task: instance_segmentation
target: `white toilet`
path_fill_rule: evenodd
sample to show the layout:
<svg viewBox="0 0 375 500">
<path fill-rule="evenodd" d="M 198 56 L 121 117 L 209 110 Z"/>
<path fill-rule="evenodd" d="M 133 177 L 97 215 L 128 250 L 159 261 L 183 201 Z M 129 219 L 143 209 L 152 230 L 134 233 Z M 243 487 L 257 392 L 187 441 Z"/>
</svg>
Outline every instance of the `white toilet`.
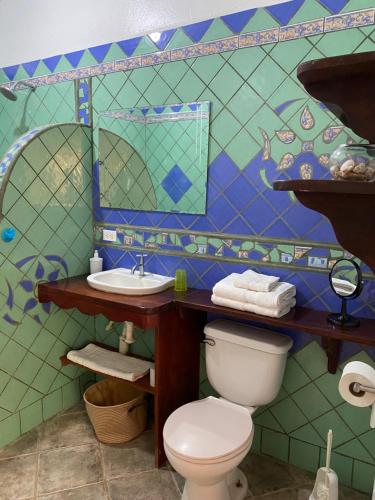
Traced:
<svg viewBox="0 0 375 500">
<path fill-rule="evenodd" d="M 226 320 L 215 320 L 205 326 L 206 360 L 207 375 L 212 386 L 222 397 L 211 397 L 189 403 L 179 408 L 168 417 L 163 432 L 165 452 L 173 468 L 186 479 L 182 500 L 241 500 L 247 495 L 247 481 L 244 475 L 237 467 L 250 450 L 253 437 L 253 424 L 251 416 L 256 407 L 270 403 L 276 396 L 281 386 L 288 352 L 292 345 L 292 340 L 287 336 L 251 326 Z"/>
</svg>

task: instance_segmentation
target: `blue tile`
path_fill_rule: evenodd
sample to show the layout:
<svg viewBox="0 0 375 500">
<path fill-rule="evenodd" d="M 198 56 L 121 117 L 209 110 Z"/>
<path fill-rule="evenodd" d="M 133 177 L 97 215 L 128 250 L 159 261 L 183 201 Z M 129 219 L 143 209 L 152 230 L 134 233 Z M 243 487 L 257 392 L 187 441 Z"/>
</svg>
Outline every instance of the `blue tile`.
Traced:
<svg viewBox="0 0 375 500">
<path fill-rule="evenodd" d="M 131 57 L 142 39 L 142 37 L 136 37 L 131 39 L 118 42 L 117 43 L 126 56 Z"/>
<path fill-rule="evenodd" d="M 221 16 L 221 18 L 233 33 L 240 33 L 246 25 L 256 12 L 256 9 L 250 9 L 242 12 Z"/>
<path fill-rule="evenodd" d="M 72 66 L 73 68 L 77 68 L 82 57 L 84 53 L 84 50 L 80 50 L 78 51 L 77 51 L 66 54 L 65 55 L 66 58 Z"/>
<path fill-rule="evenodd" d="M 192 186 L 192 182 L 190 180 L 178 165 L 174 165 L 163 180 L 161 184 L 164 189 L 172 200 L 176 203 L 178 203 L 190 188 Z"/>
<path fill-rule="evenodd" d="M 348 0 L 319 0 L 319 1 L 323 6 L 328 8 L 330 10 L 332 14 L 336 14 L 340 12 L 345 6 L 348 2 Z"/>
<path fill-rule="evenodd" d="M 107 54 L 112 44 L 108 42 L 108 44 L 99 45 L 91 48 L 89 48 L 90 53 L 91 53 L 98 63 L 104 62 L 103 61 Z"/>
<path fill-rule="evenodd" d="M 161 32 L 158 32 L 148 35 L 149 37 L 152 41 L 158 48 L 161 51 L 165 49 L 176 31 L 176 29 L 172 29 Z"/>
<path fill-rule="evenodd" d="M 238 216 L 235 220 L 230 223 L 226 228 L 227 233 L 243 235 L 250 235 L 255 234 L 254 230 L 252 229 L 250 224 L 246 223 L 242 217 Z"/>
<path fill-rule="evenodd" d="M 179 112 L 183 107 L 183 105 L 172 105 L 174 106 L 170 106 L 173 111 L 175 112 Z"/>
<path fill-rule="evenodd" d="M 276 217 L 275 212 L 271 209 L 267 203 L 262 197 L 258 197 L 253 203 L 242 212 L 243 217 L 245 218 L 258 234 L 260 234 L 273 222 Z"/>
<path fill-rule="evenodd" d="M 50 71 L 52 74 L 56 68 L 61 59 L 62 56 L 60 55 L 56 55 L 58 56 L 54 56 L 43 59 L 43 62 Z"/>
<path fill-rule="evenodd" d="M 214 202 L 210 208 L 210 211 L 208 215 L 210 221 L 216 226 L 218 230 L 222 230 L 226 225 L 234 219 L 236 215 L 236 211 L 235 211 L 224 197 L 220 197 Z"/>
<path fill-rule="evenodd" d="M 184 229 L 185 225 L 181 221 L 175 214 L 168 214 L 163 221 L 162 225 L 160 227 L 170 228 L 171 229 Z"/>
<path fill-rule="evenodd" d="M 257 192 L 251 184 L 247 180 L 242 174 L 225 190 L 225 195 L 238 210 L 241 211 L 257 194 Z"/>
<path fill-rule="evenodd" d="M 23 63 L 22 66 L 30 78 L 31 77 L 34 75 L 34 74 L 39 64 L 40 60 L 34 60 L 36 61 L 32 61 L 25 63 Z"/>
<path fill-rule="evenodd" d="M 158 107 L 154 107 L 153 110 L 154 110 L 156 114 L 160 114 L 164 112 L 165 108 L 165 106 L 156 106 Z"/>
<path fill-rule="evenodd" d="M 288 224 L 299 236 L 299 238 L 303 238 L 307 234 L 316 226 L 321 219 L 321 215 L 314 211 L 304 207 L 298 203 L 294 203 L 291 207 L 284 215 L 283 213 L 283 218 Z"/>
<path fill-rule="evenodd" d="M 305 0 L 292 0 L 282 4 L 277 4 L 272 6 L 266 7 L 266 10 L 277 20 L 279 24 L 284 25 L 288 24 L 290 20 L 296 13 L 303 4 Z"/>
<path fill-rule="evenodd" d="M 314 241 L 337 244 L 337 240 L 332 226 L 326 219 L 325 221 L 322 215 L 323 222 L 315 227 L 310 231 L 309 231 L 307 235 L 307 239 Z"/>
<path fill-rule="evenodd" d="M 214 182 L 216 185 L 222 189 L 226 188 L 235 178 L 238 174 L 239 170 L 235 163 L 232 160 L 225 152 L 221 152 L 211 164 L 208 171 L 209 175 L 209 180 Z"/>
<path fill-rule="evenodd" d="M 182 28 L 185 33 L 191 38 L 193 42 L 199 42 L 204 35 L 206 33 L 213 21 L 213 19 L 212 19 L 204 21 L 185 26 Z"/>
<path fill-rule="evenodd" d="M 267 230 L 262 233 L 262 237 L 263 236 L 271 238 L 283 238 L 291 239 L 296 238 L 296 234 L 293 232 L 291 230 L 285 223 L 282 219 L 277 219 Z"/>
<path fill-rule="evenodd" d="M 195 230 L 196 231 L 214 231 L 215 229 L 210 222 L 207 217 L 198 217 L 195 222 L 191 225 L 191 229 Z"/>
<path fill-rule="evenodd" d="M 12 66 L 4 67 L 3 70 L 9 80 L 13 80 L 18 70 L 19 66 L 20 65 L 14 65 Z"/>
</svg>

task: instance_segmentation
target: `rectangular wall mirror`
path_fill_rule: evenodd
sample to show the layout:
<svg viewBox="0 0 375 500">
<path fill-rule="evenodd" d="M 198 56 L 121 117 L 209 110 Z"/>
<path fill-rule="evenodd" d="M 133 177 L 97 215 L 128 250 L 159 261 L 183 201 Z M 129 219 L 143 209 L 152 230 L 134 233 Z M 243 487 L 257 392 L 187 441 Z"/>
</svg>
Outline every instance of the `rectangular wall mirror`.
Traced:
<svg viewBox="0 0 375 500">
<path fill-rule="evenodd" d="M 208 156 L 209 118 L 210 102 L 193 102 L 101 112 L 98 116 L 99 132 L 98 138 L 100 173 L 100 198 L 102 207 L 195 214 L 205 214 Z"/>
</svg>

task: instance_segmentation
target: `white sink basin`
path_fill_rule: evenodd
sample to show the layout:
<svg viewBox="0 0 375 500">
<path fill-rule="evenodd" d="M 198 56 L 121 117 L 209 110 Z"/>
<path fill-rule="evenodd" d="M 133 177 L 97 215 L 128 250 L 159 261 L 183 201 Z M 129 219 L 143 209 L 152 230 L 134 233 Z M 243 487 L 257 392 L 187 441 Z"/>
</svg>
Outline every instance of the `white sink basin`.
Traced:
<svg viewBox="0 0 375 500">
<path fill-rule="evenodd" d="M 146 273 L 142 278 L 137 270 L 133 275 L 130 269 L 122 268 L 115 269 L 92 274 L 87 277 L 87 280 L 90 287 L 106 292 L 128 295 L 146 295 L 158 293 L 174 285 L 174 278 L 172 278 L 156 274 Z"/>
</svg>

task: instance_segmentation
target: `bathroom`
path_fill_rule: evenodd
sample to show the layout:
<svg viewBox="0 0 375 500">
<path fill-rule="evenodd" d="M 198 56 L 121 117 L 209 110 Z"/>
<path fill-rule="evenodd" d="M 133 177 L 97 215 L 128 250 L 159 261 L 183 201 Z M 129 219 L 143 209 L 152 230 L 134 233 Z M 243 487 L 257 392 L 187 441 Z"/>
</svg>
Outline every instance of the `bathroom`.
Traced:
<svg viewBox="0 0 375 500">
<path fill-rule="evenodd" d="M 205 353 L 211 348 L 203 331 L 219 319 L 236 322 L 282 335 L 289 350 L 273 396 L 254 411 L 243 420 L 253 434 L 239 468 L 244 475 L 240 498 L 307 499 L 312 493 L 318 468 L 325 466 L 328 430 L 333 429 L 331 467 L 338 477 L 340 499 L 369 499 L 373 491 L 375 474 L 375 431 L 370 427 L 371 407 L 345 401 L 338 390 L 345 366 L 357 361 L 375 369 L 375 339 L 372 327 L 375 318 L 374 279 L 372 261 L 371 183 L 331 181 L 332 155 L 343 145 L 371 143 L 371 100 L 364 104 L 374 74 L 375 0 L 243 0 L 194 2 L 165 0 L 60 2 L 52 8 L 48 0 L 1 0 L 0 5 L 0 187 L 0 499 L 149 499 L 200 498 L 184 491 L 184 478 L 165 459 L 163 425 L 182 405 L 224 395 L 208 381 Z M 68 360 L 67 354 L 94 343 L 118 349 L 122 340 L 125 351 L 155 362 L 156 384 L 146 385 L 147 427 L 139 436 L 121 445 L 104 444 L 96 438 L 82 396 L 102 380 L 101 375 Z M 215 304 L 211 299 L 212 288 L 228 276 L 251 270 L 290 284 L 295 291 L 286 312 L 272 317 Z M 56 287 L 60 280 L 88 275 L 95 249 L 104 270 L 123 268 L 160 276 L 170 284 L 177 275 L 190 292 L 167 291 L 133 297 L 89 288 L 70 290 Z M 357 56 L 368 57 L 367 72 L 352 85 L 363 98 L 339 117 L 308 81 L 308 61 Z M 342 258 L 359 265 L 358 286 L 352 300 L 341 300 L 331 288 L 333 265 Z M 355 325 L 336 329 L 326 318 L 347 303 Z M 128 161 L 134 174 L 132 189 L 123 188 L 128 180 L 115 184 L 113 171 Z M 308 198 L 308 181 L 343 186 L 340 194 L 326 190 Z M 159 143 L 155 130 L 159 123 L 173 127 L 172 113 L 183 116 L 176 137 L 168 127 Z M 131 152 L 112 140 L 125 130 L 134 139 Z M 341 83 L 356 74 L 354 70 L 336 79 Z M 161 167 L 167 157 L 171 160 L 168 172 Z M 185 127 L 194 116 L 194 133 Z M 236 366 L 219 371 L 232 376 Z M 322 75 L 328 89 L 330 69 Z"/>
</svg>

